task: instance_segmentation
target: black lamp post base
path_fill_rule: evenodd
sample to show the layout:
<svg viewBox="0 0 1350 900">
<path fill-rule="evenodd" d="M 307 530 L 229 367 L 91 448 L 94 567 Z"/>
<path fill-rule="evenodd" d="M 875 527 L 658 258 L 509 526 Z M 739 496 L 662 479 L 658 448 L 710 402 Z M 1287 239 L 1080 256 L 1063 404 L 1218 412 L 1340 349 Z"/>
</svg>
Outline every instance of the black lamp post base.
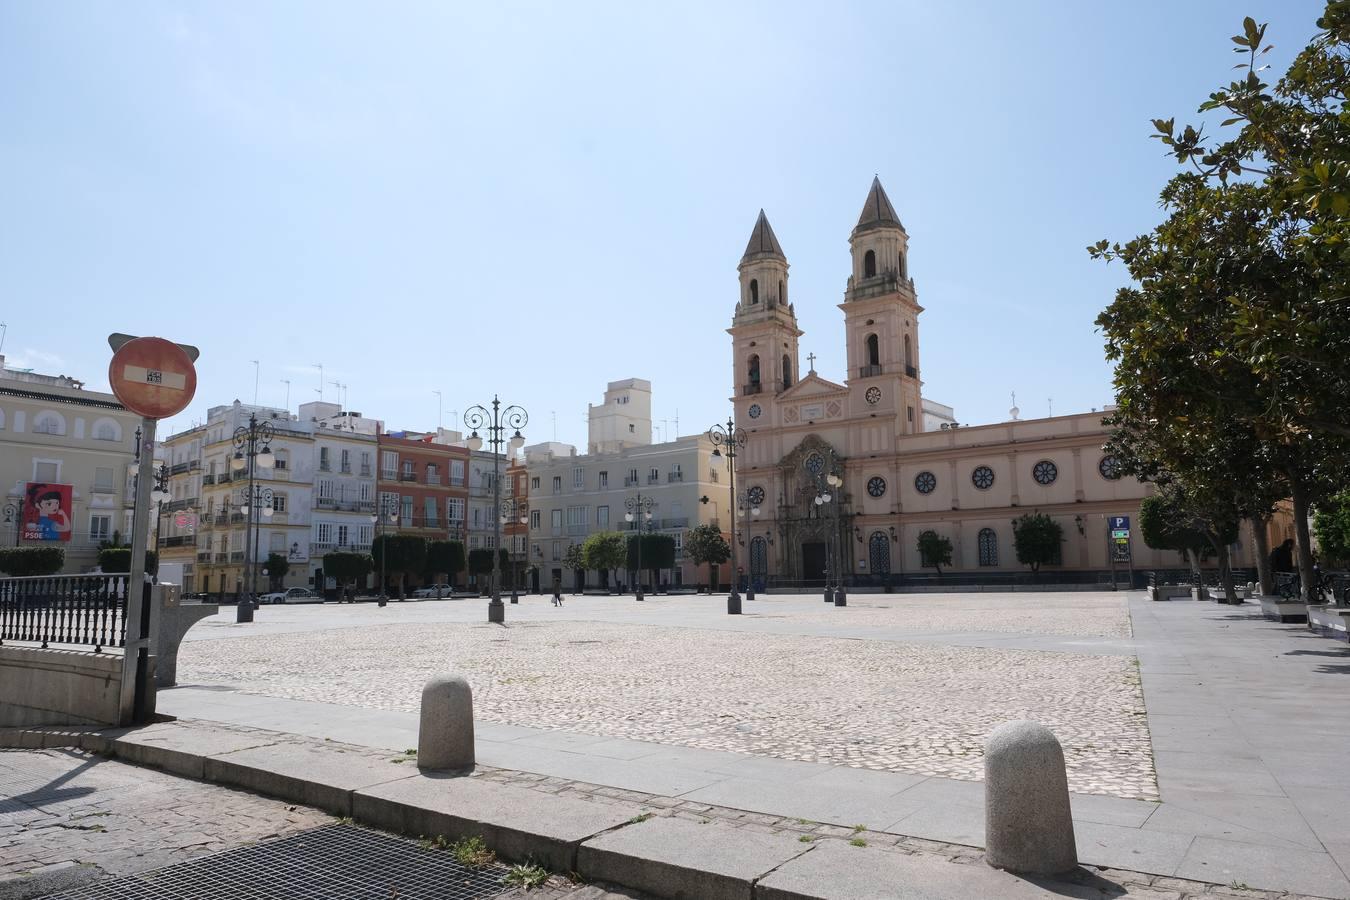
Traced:
<svg viewBox="0 0 1350 900">
<path fill-rule="evenodd" d="M 236 623 L 249 623 L 254 621 L 254 608 L 252 602 L 246 598 L 242 598 L 238 603 L 236 609 Z"/>
<path fill-rule="evenodd" d="M 728 595 L 727 604 L 727 611 L 729 615 L 740 615 L 742 611 L 741 596 L 734 591 Z"/>
<path fill-rule="evenodd" d="M 488 623 L 504 624 L 505 612 L 505 606 L 500 599 L 492 599 L 488 605 Z"/>
<path fill-rule="evenodd" d="M 825 603 L 834 603 L 834 593 L 833 589 L 826 585 L 823 592 L 823 599 Z"/>
<path fill-rule="evenodd" d="M 847 599 L 845 590 L 842 586 L 836 589 L 833 602 L 836 607 L 843 607 L 847 606 Z"/>
<path fill-rule="evenodd" d="M 753 587 L 748 587 L 746 593 L 745 598 L 747 602 L 752 602 L 756 599 L 755 594 Z"/>
</svg>

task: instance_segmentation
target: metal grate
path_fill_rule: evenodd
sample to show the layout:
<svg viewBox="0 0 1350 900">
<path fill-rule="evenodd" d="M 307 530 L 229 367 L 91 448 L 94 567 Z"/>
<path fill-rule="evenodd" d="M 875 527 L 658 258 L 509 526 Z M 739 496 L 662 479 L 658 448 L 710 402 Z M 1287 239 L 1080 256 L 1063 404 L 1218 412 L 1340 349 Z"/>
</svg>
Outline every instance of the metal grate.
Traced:
<svg viewBox="0 0 1350 900">
<path fill-rule="evenodd" d="M 242 848 L 153 871 L 108 880 L 48 898 L 51 900 L 293 900 L 482 900 L 508 892 L 500 880 L 505 870 L 499 866 L 475 870 L 459 865 L 447 850 L 424 849 L 412 841 L 350 825 L 331 825 L 251 847 Z"/>
</svg>

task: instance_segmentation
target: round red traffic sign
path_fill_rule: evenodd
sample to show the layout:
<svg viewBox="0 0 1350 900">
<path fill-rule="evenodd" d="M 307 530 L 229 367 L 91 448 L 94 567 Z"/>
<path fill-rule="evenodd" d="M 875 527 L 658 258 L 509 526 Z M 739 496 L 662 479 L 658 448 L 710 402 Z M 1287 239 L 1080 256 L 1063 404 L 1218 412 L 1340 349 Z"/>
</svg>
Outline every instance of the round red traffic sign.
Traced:
<svg viewBox="0 0 1350 900">
<path fill-rule="evenodd" d="M 187 407 L 195 394 L 196 378 L 194 365 L 185 351 L 173 342 L 158 337 L 138 337 L 126 342 L 114 354 L 109 367 L 109 379 L 114 394 L 127 409 L 148 418 L 160 419 L 175 415 Z"/>
</svg>

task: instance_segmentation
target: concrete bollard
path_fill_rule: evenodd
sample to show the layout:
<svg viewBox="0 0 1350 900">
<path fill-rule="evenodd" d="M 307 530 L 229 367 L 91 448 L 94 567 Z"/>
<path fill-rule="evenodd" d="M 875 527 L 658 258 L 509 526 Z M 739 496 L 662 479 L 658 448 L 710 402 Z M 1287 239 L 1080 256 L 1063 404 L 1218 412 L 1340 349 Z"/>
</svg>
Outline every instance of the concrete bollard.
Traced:
<svg viewBox="0 0 1350 900">
<path fill-rule="evenodd" d="M 426 683 L 422 691 L 418 743 L 418 767 L 424 769 L 471 769 L 475 764 L 472 696 L 469 684 L 462 676 L 442 675 L 433 678 Z"/>
<path fill-rule="evenodd" d="M 1033 721 L 1021 720 L 1000 725 L 985 741 L 986 862 L 995 867 L 1021 873 L 1052 874 L 1068 871 L 1078 865 L 1064 758 L 1061 746 L 1052 731 Z"/>
</svg>

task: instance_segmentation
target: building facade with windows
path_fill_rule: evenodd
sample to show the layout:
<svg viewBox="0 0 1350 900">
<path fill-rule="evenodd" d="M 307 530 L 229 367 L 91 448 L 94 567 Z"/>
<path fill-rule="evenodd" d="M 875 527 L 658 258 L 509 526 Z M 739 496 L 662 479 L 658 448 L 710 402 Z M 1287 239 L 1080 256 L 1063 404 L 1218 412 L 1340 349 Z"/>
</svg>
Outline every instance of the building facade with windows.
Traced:
<svg viewBox="0 0 1350 900">
<path fill-rule="evenodd" d="M 737 485 L 762 512 L 749 531 L 748 574 L 767 583 L 822 582 L 832 558 L 853 582 L 878 583 L 903 574 L 932 573 L 918 551 L 919 535 L 929 530 L 952 541 L 952 569 L 971 572 L 1024 571 L 1013 551 L 1013 520 L 1024 513 L 1041 512 L 1060 522 L 1064 536 L 1060 562 L 1046 570 L 1105 570 L 1111 567 L 1108 517 L 1129 516 L 1134 530 L 1132 545 L 1134 567 L 1180 566 L 1179 556 L 1147 549 L 1137 533 L 1139 504 L 1150 488 L 1132 478 L 1124 478 L 1102 447 L 1109 434 L 1097 413 L 1018 421 L 974 427 L 956 425 L 951 408 L 922 399 L 918 297 L 908 263 L 908 236 L 878 179 L 874 180 L 850 239 L 852 268 L 841 305 L 848 368 L 841 382 L 825 379 L 811 366 L 797 379 L 800 331 L 788 292 L 788 261 L 762 210 L 739 266 L 740 290 L 731 327 L 736 418 L 749 440 L 737 458 Z M 823 480 L 832 473 L 843 479 L 833 490 Z"/>
<path fill-rule="evenodd" d="M 714 447 L 706 435 L 692 435 L 657 444 L 650 443 L 650 383 L 637 378 L 609 383 L 604 404 L 590 407 L 590 453 L 578 454 L 574 446 L 552 442 L 525 447 L 529 518 L 529 558 L 545 588 L 557 577 L 568 589 L 575 588 L 574 574 L 561 565 L 569 545 L 583 544 L 590 534 L 601 531 L 634 532 L 637 523 L 627 523 L 628 501 L 652 500 L 651 531 L 672 535 L 676 542 L 676 567 L 661 574 L 667 584 L 690 585 L 707 576 L 683 555 L 684 533 L 701 524 L 729 525 L 730 493 L 724 456 L 713 456 Z M 586 584 L 599 584 L 599 573 L 586 573 Z M 633 581 L 629 573 L 620 569 L 619 578 L 626 583 Z"/>
<path fill-rule="evenodd" d="M 432 540 L 463 540 L 469 497 L 469 452 L 457 432 L 440 429 L 435 432 L 381 431 L 378 435 L 377 503 L 392 504 L 397 510 L 395 522 L 384 526 L 387 533 L 392 526 L 394 532 L 418 534 Z"/>
<path fill-rule="evenodd" d="M 311 524 L 309 539 L 309 573 L 315 589 L 336 588 L 336 583 L 325 577 L 322 560 L 326 554 L 336 552 L 369 553 L 375 529 L 377 445 L 378 421 L 364 417 L 358 412 L 345 411 L 336 403 L 312 402 L 299 406 L 299 424 L 309 428 L 313 436 L 313 478 Z"/>
<path fill-rule="evenodd" d="M 4 546 L 59 546 L 65 551 L 64 574 L 87 572 L 96 565 L 99 544 L 117 537 L 130 545 L 134 499 L 136 434 L 141 418 L 128 411 L 110 394 L 85 390 L 81 381 L 65 376 L 52 376 L 8 367 L 0 355 L 0 482 L 5 494 L 0 500 L 0 543 Z M 25 504 L 32 500 L 30 509 L 51 510 L 25 517 Z"/>
</svg>

